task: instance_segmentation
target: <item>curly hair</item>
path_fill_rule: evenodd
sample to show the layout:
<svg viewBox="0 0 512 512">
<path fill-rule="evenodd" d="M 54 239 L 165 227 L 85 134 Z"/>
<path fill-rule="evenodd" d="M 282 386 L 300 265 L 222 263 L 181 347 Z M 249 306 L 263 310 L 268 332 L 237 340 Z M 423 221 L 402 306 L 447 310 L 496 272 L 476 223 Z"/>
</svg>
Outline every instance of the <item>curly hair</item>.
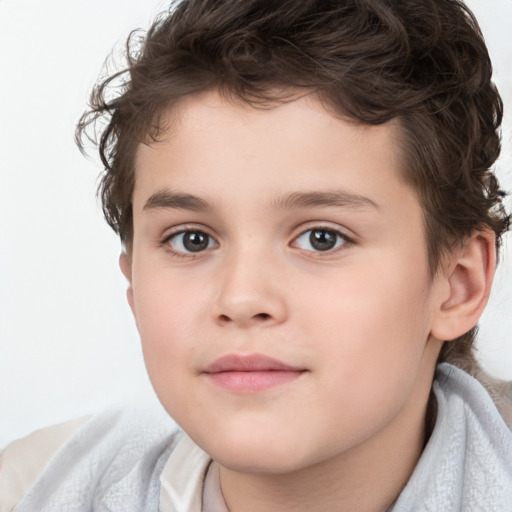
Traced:
<svg viewBox="0 0 512 512">
<path fill-rule="evenodd" d="M 102 125 L 97 144 L 105 170 L 99 189 L 106 220 L 129 248 L 133 236 L 132 197 L 135 180 L 134 158 L 138 144 L 157 139 L 162 128 L 160 115 L 188 94 L 215 88 L 226 96 L 244 101 L 258 108 L 272 108 L 284 101 L 292 101 L 299 91 L 316 93 L 328 109 L 361 123 L 375 125 L 397 120 L 400 130 L 398 145 L 403 154 L 403 178 L 416 190 L 424 212 L 425 233 L 431 276 L 438 270 L 443 253 L 479 229 L 491 229 L 496 235 L 497 249 L 510 221 L 502 202 L 503 194 L 491 169 L 500 152 L 499 130 L 503 113 L 503 103 L 491 79 L 492 65 L 475 16 L 460 0 L 284 0 L 275 3 L 264 0 L 182 0 L 160 15 L 146 33 L 132 32 L 126 44 L 126 68 L 100 81 L 92 92 L 90 108 L 82 117 L 77 128 L 77 140 L 82 150 L 85 137 L 96 140 L 88 129 Z M 475 329 L 450 344 L 445 344 L 440 358 L 453 360 L 471 357 Z"/>
</svg>

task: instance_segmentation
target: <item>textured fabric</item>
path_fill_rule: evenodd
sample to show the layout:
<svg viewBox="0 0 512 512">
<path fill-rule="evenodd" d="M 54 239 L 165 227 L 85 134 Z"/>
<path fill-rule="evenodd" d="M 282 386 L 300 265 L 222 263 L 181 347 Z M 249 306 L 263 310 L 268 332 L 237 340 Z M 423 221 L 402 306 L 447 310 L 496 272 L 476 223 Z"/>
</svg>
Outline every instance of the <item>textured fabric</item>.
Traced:
<svg viewBox="0 0 512 512">
<path fill-rule="evenodd" d="M 501 512 L 512 511 L 512 433 L 498 412 L 491 398 L 479 382 L 459 369 L 447 364 L 441 364 L 433 387 L 438 404 L 438 416 L 434 430 L 411 478 L 393 508 L 393 512 L 477 512 Z"/>
<path fill-rule="evenodd" d="M 497 379 L 488 374 L 479 367 L 478 367 L 474 373 L 466 372 L 474 376 L 485 388 L 491 397 L 498 410 L 508 426 L 512 429 L 512 381 L 505 381 Z"/>
<path fill-rule="evenodd" d="M 175 424 L 159 406 L 149 409 L 116 411 L 98 415 L 85 424 L 70 441 L 59 450 L 35 484 L 15 508 L 14 512 L 158 512 L 159 490 L 159 476 L 171 452 L 181 437 L 181 433 Z"/>
<path fill-rule="evenodd" d="M 90 418 L 85 417 L 38 430 L 24 438 L 13 442 L 0 453 L 0 512 L 10 512 L 32 486 L 51 459 L 63 444 L 74 435 L 79 428 Z"/>
</svg>

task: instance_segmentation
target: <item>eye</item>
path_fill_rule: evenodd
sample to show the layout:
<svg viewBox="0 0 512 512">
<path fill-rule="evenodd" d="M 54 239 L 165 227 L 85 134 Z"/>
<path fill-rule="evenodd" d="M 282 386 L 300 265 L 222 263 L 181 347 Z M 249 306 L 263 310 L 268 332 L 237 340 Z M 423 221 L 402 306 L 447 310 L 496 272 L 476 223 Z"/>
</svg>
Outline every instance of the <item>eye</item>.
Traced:
<svg viewBox="0 0 512 512">
<path fill-rule="evenodd" d="M 325 252 L 330 251 L 339 247 L 346 243 L 349 239 L 337 231 L 332 229 L 322 228 L 314 228 L 306 231 L 294 240 L 292 245 L 301 249 L 310 251 L 321 252 Z"/>
<path fill-rule="evenodd" d="M 210 235 L 202 231 L 196 230 L 187 230 L 174 234 L 167 238 L 166 243 L 171 246 L 172 250 L 178 253 L 198 253 L 217 246 L 217 244 Z"/>
</svg>

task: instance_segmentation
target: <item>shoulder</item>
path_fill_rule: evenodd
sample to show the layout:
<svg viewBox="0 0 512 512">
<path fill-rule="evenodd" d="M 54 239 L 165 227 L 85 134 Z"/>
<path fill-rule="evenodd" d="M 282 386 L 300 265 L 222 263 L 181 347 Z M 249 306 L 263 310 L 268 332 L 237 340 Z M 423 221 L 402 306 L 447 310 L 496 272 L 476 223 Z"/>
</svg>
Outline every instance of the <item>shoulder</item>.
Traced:
<svg viewBox="0 0 512 512">
<path fill-rule="evenodd" d="M 483 424 L 495 431 L 496 429 L 506 432 L 506 439 L 512 441 L 512 383 L 494 378 L 480 368 L 470 374 L 465 370 L 447 363 L 443 363 L 438 366 L 434 387 L 437 401 L 444 401 L 451 403 L 458 401 L 464 404 L 464 409 L 467 414 L 471 414 Z"/>
<path fill-rule="evenodd" d="M 512 430 L 512 381 L 506 381 L 497 379 L 486 372 L 481 368 L 478 369 L 474 376 L 482 385 L 486 390 L 492 399 L 496 407 L 500 413 L 508 427 Z"/>
<path fill-rule="evenodd" d="M 445 373 L 454 375 L 456 380 L 460 381 L 459 384 L 462 384 L 462 389 L 472 389 L 473 394 L 478 393 L 480 386 L 476 386 L 468 380 L 467 375 L 471 376 L 474 379 L 483 387 L 494 403 L 494 405 L 509 428 L 512 429 L 512 381 L 501 380 L 496 378 L 483 369 L 483 367 L 473 354 L 463 360 L 458 359 L 451 363 L 444 363 L 439 365 L 438 370 L 438 375 Z"/>
<path fill-rule="evenodd" d="M 440 510 L 444 512 L 456 512 L 462 510 L 484 510 L 488 512 L 501 512 L 509 509 L 512 501 L 512 433 L 486 389 L 477 379 L 460 369 L 447 363 L 442 363 L 438 368 L 433 386 L 437 407 L 437 416 L 434 429 L 409 481 L 396 502 L 393 512 Z"/>
<path fill-rule="evenodd" d="M 86 417 L 38 430 L 27 436 L 8 445 L 0 454 L 0 512 L 8 512 L 14 507 L 33 484 L 55 454 L 76 432 L 90 417 Z"/>
<path fill-rule="evenodd" d="M 33 512 L 65 510 L 69 512 L 96 509 L 99 500 L 108 509 L 109 500 L 130 499 L 130 504 L 125 507 L 126 511 L 143 510 L 143 502 L 149 491 L 155 487 L 156 475 L 163 465 L 165 458 L 181 436 L 179 428 L 158 404 L 152 403 L 126 407 L 105 411 L 69 428 L 61 427 L 62 433 L 59 426 L 44 430 L 34 437 L 24 439 L 9 447 L 4 457 L 3 471 L 11 474 L 30 473 L 31 477 L 17 484 L 23 497 L 16 496 L 16 500 L 0 508 L 0 512 L 8 511 L 16 504 L 16 512 Z M 31 447 L 46 453 L 46 459 L 42 456 L 39 465 L 33 467 L 30 458 Z M 38 446 L 41 440 L 53 436 L 53 450 Z M 69 504 L 69 496 L 73 496 L 76 503 Z M 14 456 L 21 453 L 21 459 Z"/>
</svg>

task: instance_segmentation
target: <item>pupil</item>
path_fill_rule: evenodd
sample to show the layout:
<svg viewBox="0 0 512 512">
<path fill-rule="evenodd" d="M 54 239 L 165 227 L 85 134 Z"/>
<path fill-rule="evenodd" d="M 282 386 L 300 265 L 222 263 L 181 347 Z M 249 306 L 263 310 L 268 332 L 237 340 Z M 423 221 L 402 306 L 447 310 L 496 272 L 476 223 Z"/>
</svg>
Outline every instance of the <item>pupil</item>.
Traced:
<svg viewBox="0 0 512 512">
<path fill-rule="evenodd" d="M 188 232 L 184 234 L 183 240 L 183 244 L 186 249 L 191 252 L 198 252 L 203 250 L 207 248 L 209 239 L 208 235 L 200 232 Z"/>
<path fill-rule="evenodd" d="M 325 230 L 313 230 L 310 235 L 310 242 L 313 248 L 319 251 L 326 251 L 331 249 L 335 247 L 337 239 L 337 235 L 333 231 Z"/>
</svg>

